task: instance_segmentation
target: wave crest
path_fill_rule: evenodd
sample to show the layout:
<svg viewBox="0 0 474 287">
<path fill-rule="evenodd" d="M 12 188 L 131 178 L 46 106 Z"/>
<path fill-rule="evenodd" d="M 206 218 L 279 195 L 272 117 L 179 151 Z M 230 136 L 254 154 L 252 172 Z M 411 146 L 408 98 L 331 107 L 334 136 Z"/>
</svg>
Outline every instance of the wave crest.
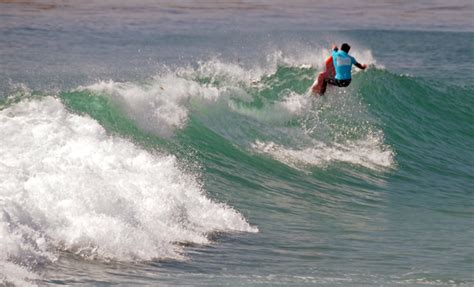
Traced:
<svg viewBox="0 0 474 287">
<path fill-rule="evenodd" d="M 90 118 L 69 113 L 59 101 L 50 96 L 39 100 L 24 101 L 0 111 L 0 134 L 2 141 L 0 148 L 0 206 L 2 213 L 0 220 L 0 261 L 2 268 L 13 268 L 9 262 L 15 262 L 32 267 L 43 261 L 54 261 L 58 256 L 58 249 L 91 258 L 125 260 L 150 260 L 156 258 L 166 258 L 183 259 L 182 248 L 176 242 L 188 242 L 198 244 L 209 244 L 207 234 L 219 231 L 230 232 L 234 231 L 257 232 L 239 213 L 229 206 L 214 202 L 207 197 L 193 175 L 180 171 L 175 156 L 149 153 L 122 139 L 109 136 L 99 124 Z"/>
</svg>

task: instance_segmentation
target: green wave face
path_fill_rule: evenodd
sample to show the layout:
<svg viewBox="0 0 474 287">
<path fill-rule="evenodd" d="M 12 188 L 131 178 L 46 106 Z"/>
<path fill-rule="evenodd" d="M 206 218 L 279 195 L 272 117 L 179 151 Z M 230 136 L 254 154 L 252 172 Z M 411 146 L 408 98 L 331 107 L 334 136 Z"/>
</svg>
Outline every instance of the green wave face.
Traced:
<svg viewBox="0 0 474 287">
<path fill-rule="evenodd" d="M 229 157 L 239 158 L 243 155 L 271 165 L 275 164 L 306 172 L 312 172 L 336 166 L 350 166 L 383 172 L 395 169 L 404 159 L 399 157 L 414 149 L 415 157 L 420 156 L 420 151 L 441 147 L 429 139 L 441 137 L 459 142 L 470 133 L 468 125 L 458 124 L 471 122 L 472 106 L 468 104 L 470 90 L 451 87 L 435 87 L 419 78 L 395 75 L 385 70 L 373 67 L 367 71 L 356 73 L 352 85 L 346 89 L 333 88 L 323 97 L 314 96 L 308 92 L 317 71 L 310 67 L 279 65 L 274 71 L 256 74 L 234 65 L 229 64 L 222 69 L 223 63 L 202 63 L 200 68 L 161 75 L 147 82 L 137 83 L 102 82 L 71 92 L 60 93 L 61 100 L 74 112 L 85 113 L 99 121 L 109 132 L 117 133 L 150 148 L 162 148 L 185 157 L 193 152 L 202 153 L 224 161 Z M 222 157 L 211 156 L 215 152 L 222 152 Z M 450 132 L 459 131 L 459 135 Z"/>
<path fill-rule="evenodd" d="M 308 93 L 308 88 L 312 83 L 316 71 L 311 68 L 303 68 L 288 66 L 279 66 L 274 73 L 260 75 L 258 78 L 243 78 L 233 75 L 192 72 L 185 75 L 166 76 L 144 84 L 105 83 L 97 85 L 91 91 L 86 88 L 83 92 L 106 98 L 124 112 L 141 130 L 175 142 L 176 138 L 189 138 L 190 143 L 202 133 L 212 133 L 221 137 L 220 144 L 224 141 L 253 156 L 261 155 L 268 159 L 272 158 L 296 169 L 305 169 L 312 166 L 324 167 L 333 162 L 345 162 L 351 164 L 349 157 L 356 157 L 352 163 L 371 168 L 392 166 L 394 156 L 388 155 L 381 161 L 365 161 L 362 154 L 357 154 L 357 145 L 372 146 L 375 153 L 383 153 L 391 149 L 383 143 L 383 132 L 378 126 L 377 119 L 368 110 L 356 88 L 342 91 L 334 89 L 326 97 L 318 98 Z M 310 152 L 314 157 L 308 161 L 303 159 L 303 152 Z M 341 153 L 340 157 L 323 156 L 331 151 Z M 199 134 L 190 134 L 196 125 L 201 125 Z M 66 93 L 63 98 L 71 99 L 75 97 Z M 218 151 L 219 146 L 208 142 Z M 200 146 L 193 146 L 195 150 L 200 150 Z M 344 154 L 348 150 L 347 161 Z M 139 95 L 132 94 L 135 89 Z M 112 88 L 104 88 L 106 84 Z"/>
</svg>

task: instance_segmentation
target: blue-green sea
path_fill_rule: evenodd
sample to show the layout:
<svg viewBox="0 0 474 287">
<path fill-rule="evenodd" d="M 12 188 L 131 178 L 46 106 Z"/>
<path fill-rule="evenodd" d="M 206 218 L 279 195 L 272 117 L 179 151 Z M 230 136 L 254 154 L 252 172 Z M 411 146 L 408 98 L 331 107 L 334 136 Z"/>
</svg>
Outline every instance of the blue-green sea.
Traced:
<svg viewBox="0 0 474 287">
<path fill-rule="evenodd" d="M 0 1 L 0 286 L 474 286 L 474 29 L 472 1 L 318 1 L 106 1 Z M 347 88 L 330 87 L 324 96 L 314 96 L 309 90 L 334 44 L 350 43 L 350 54 L 369 67 L 363 71 L 354 69 L 352 84 Z"/>
</svg>

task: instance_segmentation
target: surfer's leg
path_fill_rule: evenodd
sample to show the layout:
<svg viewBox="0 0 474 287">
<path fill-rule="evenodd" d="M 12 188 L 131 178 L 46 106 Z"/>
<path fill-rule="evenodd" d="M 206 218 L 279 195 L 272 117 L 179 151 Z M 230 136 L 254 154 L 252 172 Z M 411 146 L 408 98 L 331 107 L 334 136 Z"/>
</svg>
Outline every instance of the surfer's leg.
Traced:
<svg viewBox="0 0 474 287">
<path fill-rule="evenodd" d="M 327 88 L 327 82 L 325 78 L 322 82 L 320 93 L 320 95 L 324 95 Z"/>
<path fill-rule="evenodd" d="M 318 76 L 316 81 L 313 85 L 312 88 L 313 93 L 322 95 L 323 94 L 324 94 L 326 88 L 325 77 L 326 79 L 326 74 L 325 72 L 321 72 Z"/>
</svg>

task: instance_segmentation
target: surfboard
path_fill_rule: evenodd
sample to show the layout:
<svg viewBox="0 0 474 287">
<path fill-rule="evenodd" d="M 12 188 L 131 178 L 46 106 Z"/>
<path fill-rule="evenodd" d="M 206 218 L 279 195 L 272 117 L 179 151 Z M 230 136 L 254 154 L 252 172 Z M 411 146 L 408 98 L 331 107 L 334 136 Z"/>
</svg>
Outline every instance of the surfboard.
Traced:
<svg viewBox="0 0 474 287">
<path fill-rule="evenodd" d="M 316 79 L 311 88 L 312 92 L 316 94 L 322 95 L 326 92 L 327 84 L 326 80 L 331 79 L 335 77 L 335 70 L 332 56 L 329 56 L 325 61 L 325 71 L 321 72 Z"/>
</svg>

